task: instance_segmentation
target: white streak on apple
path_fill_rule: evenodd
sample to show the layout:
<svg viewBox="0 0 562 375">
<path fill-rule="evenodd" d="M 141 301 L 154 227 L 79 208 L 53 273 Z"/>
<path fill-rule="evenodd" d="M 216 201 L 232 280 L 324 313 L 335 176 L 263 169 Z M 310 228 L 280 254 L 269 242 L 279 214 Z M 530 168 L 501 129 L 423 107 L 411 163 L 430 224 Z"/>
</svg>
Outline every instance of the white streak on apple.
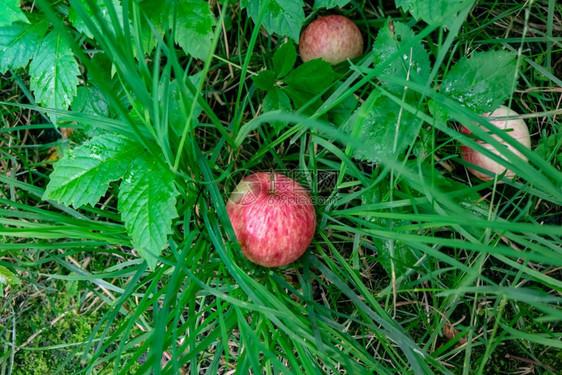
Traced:
<svg viewBox="0 0 562 375">
<path fill-rule="evenodd" d="M 318 18 L 305 28 L 300 38 L 299 46 L 299 50 L 301 57 L 304 62 L 314 59 L 320 58 L 334 65 L 346 60 L 355 58 L 363 54 L 363 38 L 359 29 L 349 18 L 339 15 L 330 15 Z"/>
<path fill-rule="evenodd" d="M 243 179 L 234 190 L 226 206 L 236 237 L 241 246 L 242 252 L 248 259 L 257 264 L 268 267 L 277 267 L 289 264 L 299 258 L 306 250 L 310 244 L 314 235 L 316 227 L 316 216 L 314 207 L 308 194 L 303 187 L 293 180 L 281 174 L 262 172 L 251 175 Z"/>
<path fill-rule="evenodd" d="M 501 129 L 524 146 L 530 149 L 531 145 L 529 131 L 525 122 L 521 119 L 505 119 L 501 120 L 490 120 L 490 123 Z M 498 175 L 503 173 L 507 169 L 502 165 L 467 146 L 461 145 L 461 152 L 464 160 Z M 491 113 L 484 114 L 487 117 L 518 117 L 517 113 L 506 106 L 502 106 Z M 527 158 L 524 156 L 512 146 L 500 139 L 497 135 L 491 134 L 491 136 L 500 142 L 512 152 L 527 162 Z M 478 178 L 484 181 L 488 181 L 495 178 L 468 167 L 468 169 L 471 173 Z M 495 147 L 489 144 L 477 141 L 484 147 L 497 155 L 501 155 L 503 159 L 507 160 Z M 515 173 L 508 169 L 504 177 L 511 178 L 515 177 Z M 460 131 L 465 134 L 470 134 L 472 132 L 463 126 Z"/>
</svg>

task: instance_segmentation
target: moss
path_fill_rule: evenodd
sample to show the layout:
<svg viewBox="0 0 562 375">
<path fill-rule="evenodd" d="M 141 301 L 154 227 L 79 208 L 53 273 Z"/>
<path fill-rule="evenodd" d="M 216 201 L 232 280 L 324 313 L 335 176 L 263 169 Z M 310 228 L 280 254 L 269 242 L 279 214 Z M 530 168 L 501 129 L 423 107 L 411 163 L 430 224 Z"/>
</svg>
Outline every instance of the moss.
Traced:
<svg viewBox="0 0 562 375">
<path fill-rule="evenodd" d="M 51 326 L 51 323 L 56 317 L 50 304 L 34 304 L 35 309 L 30 309 L 24 312 L 18 320 L 18 345 L 22 344 L 28 340 L 30 336 L 44 328 L 33 340 L 29 345 L 19 351 L 15 356 L 13 375 L 40 375 L 53 374 L 57 369 L 59 374 L 76 374 L 83 370 L 87 364 L 81 362 L 81 356 L 86 344 L 76 345 L 79 343 L 86 342 L 95 327 L 106 311 L 102 310 L 80 314 L 70 311 Z M 109 363 L 104 369 L 97 368 L 99 374 L 111 374 L 113 369 L 113 363 Z M 56 299 L 56 309 L 65 303 L 61 292 Z M 141 364 L 137 364 L 130 370 L 135 370 Z M 34 350 L 29 348 L 43 348 Z"/>
<path fill-rule="evenodd" d="M 18 328 L 19 344 L 23 343 L 35 332 L 48 325 L 33 341 L 29 346 L 35 348 L 42 348 L 59 345 L 69 345 L 53 349 L 31 350 L 24 348 L 15 355 L 15 362 L 14 375 L 43 375 L 51 373 L 65 362 L 70 356 L 74 357 L 63 366 L 62 373 L 77 373 L 82 367 L 78 356 L 71 356 L 77 347 L 70 344 L 85 341 L 98 320 L 97 313 L 85 315 L 80 315 L 69 312 L 52 326 L 47 324 L 55 318 L 51 311 L 34 310 L 27 319 L 19 319 L 20 324 Z"/>
</svg>

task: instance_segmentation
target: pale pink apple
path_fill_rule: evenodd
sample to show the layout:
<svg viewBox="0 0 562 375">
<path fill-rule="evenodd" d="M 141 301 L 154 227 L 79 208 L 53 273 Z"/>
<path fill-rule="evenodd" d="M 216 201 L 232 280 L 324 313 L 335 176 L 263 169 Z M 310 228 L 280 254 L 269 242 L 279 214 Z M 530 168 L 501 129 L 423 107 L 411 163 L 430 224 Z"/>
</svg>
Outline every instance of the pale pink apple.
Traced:
<svg viewBox="0 0 562 375">
<path fill-rule="evenodd" d="M 237 239 L 245 256 L 254 263 L 268 267 L 277 267 L 286 265 L 298 259 L 308 248 L 314 235 L 316 227 L 316 217 L 315 210 L 309 195 L 303 187 L 295 181 L 281 174 L 265 172 L 259 172 L 244 178 L 236 187 L 232 193 L 226 206 L 229 218 L 231 222 Z"/>
<path fill-rule="evenodd" d="M 299 49 L 300 55 L 303 61 L 307 61 L 320 58 L 334 65 L 346 60 L 355 58 L 363 54 L 363 38 L 360 31 L 353 21 L 346 17 L 339 15 L 330 15 L 318 18 L 308 25 L 300 36 Z"/>
<path fill-rule="evenodd" d="M 529 130 L 524 120 L 515 118 L 511 119 L 493 120 L 489 122 L 505 132 L 524 146 L 530 149 L 531 145 Z M 503 165 L 478 152 L 467 146 L 461 145 L 461 152 L 464 160 L 498 175 L 503 174 L 506 169 Z M 502 106 L 493 112 L 483 115 L 486 117 L 518 117 L 517 113 L 506 106 Z M 500 139 L 497 135 L 491 134 L 491 136 L 503 144 L 512 152 L 522 159 L 526 161 L 528 159 L 524 156 L 512 146 Z M 495 178 L 468 167 L 468 169 L 471 173 L 478 178 L 484 181 L 488 181 Z M 477 141 L 484 147 L 497 155 L 501 154 L 495 147 L 481 141 Z M 508 179 L 515 177 L 515 173 L 508 169 L 505 175 Z M 460 131 L 465 134 L 469 134 L 472 132 L 463 126 Z M 502 159 L 507 159 L 502 154 Z"/>
</svg>

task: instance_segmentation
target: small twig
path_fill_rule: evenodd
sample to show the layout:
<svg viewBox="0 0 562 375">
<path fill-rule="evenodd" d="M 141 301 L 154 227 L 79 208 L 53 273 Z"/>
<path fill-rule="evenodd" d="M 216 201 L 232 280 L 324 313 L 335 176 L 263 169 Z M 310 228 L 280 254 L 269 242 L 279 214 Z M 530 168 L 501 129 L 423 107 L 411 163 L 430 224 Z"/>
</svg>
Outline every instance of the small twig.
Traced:
<svg viewBox="0 0 562 375">
<path fill-rule="evenodd" d="M 14 354 L 18 352 L 21 349 L 27 346 L 28 345 L 39 335 L 48 327 L 52 327 L 67 314 L 73 310 L 68 310 L 58 316 L 47 326 L 45 326 L 40 329 L 36 332 L 31 335 L 22 345 L 16 347 L 14 351 Z"/>
<path fill-rule="evenodd" d="M 506 359 L 511 359 L 516 360 L 533 365 L 547 368 L 550 371 L 556 371 L 556 368 L 546 364 L 542 364 L 534 360 L 520 357 L 507 353 L 505 356 Z"/>
</svg>

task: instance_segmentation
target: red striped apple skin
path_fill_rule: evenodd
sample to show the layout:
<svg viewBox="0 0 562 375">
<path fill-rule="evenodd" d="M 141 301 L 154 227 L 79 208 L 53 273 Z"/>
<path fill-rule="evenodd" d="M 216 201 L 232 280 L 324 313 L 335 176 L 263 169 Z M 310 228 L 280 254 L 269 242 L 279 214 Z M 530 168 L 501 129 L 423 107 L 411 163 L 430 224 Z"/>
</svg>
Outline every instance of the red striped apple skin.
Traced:
<svg viewBox="0 0 562 375">
<path fill-rule="evenodd" d="M 299 51 L 301 58 L 304 62 L 315 59 L 320 58 L 333 65 L 337 64 L 348 59 L 352 59 L 363 54 L 364 46 L 363 38 L 359 29 L 349 18 L 339 15 L 327 15 L 329 16 L 319 17 L 307 26 L 301 35 L 299 43 Z"/>
<path fill-rule="evenodd" d="M 308 194 L 304 188 L 295 181 L 281 174 L 266 172 L 259 172 L 246 177 L 240 182 L 232 193 L 226 206 L 228 215 L 243 253 L 251 262 L 267 267 L 280 267 L 291 263 L 298 259 L 308 248 L 314 236 L 316 225 L 316 216 L 314 207 Z"/>
<path fill-rule="evenodd" d="M 523 119 L 504 119 L 502 120 L 490 120 L 490 123 L 501 129 L 524 146 L 530 149 L 531 145 L 529 130 Z M 487 170 L 495 174 L 502 174 L 506 169 L 504 166 L 474 150 L 468 146 L 462 145 L 460 147 L 463 159 L 468 162 Z M 484 115 L 486 117 L 515 117 L 519 115 L 516 112 L 505 106 L 502 106 L 492 112 Z M 508 144 L 492 133 L 491 136 L 503 144 L 512 152 L 527 162 L 527 158 L 524 156 L 512 146 Z M 467 168 L 472 174 L 481 180 L 486 181 L 492 180 L 494 177 L 485 174 L 471 168 Z M 492 145 L 478 141 L 482 146 L 500 156 L 500 152 Z M 508 169 L 504 177 L 511 178 L 515 178 L 515 173 Z M 463 126 L 460 131 L 465 134 L 471 134 L 471 131 Z M 497 183 L 503 183 L 500 179 Z"/>
</svg>

